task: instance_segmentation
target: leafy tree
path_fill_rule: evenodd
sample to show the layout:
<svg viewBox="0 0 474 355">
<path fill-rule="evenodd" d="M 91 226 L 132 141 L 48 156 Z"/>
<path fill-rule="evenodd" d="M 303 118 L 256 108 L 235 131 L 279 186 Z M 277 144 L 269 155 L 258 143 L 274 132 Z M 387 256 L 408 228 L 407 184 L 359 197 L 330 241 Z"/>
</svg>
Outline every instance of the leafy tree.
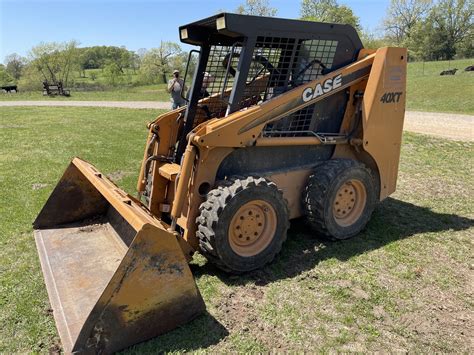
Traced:
<svg viewBox="0 0 474 355">
<path fill-rule="evenodd" d="M 18 82 L 18 86 L 22 91 L 37 90 L 42 90 L 42 83 L 45 79 L 34 63 L 29 63 L 22 69 L 22 74 Z"/>
<path fill-rule="evenodd" d="M 363 44 L 365 48 L 374 49 L 375 49 L 391 45 L 390 40 L 384 37 L 380 37 L 378 36 L 374 33 L 367 30 L 362 30 L 364 31 L 360 31 L 360 37 Z"/>
<path fill-rule="evenodd" d="M 458 57 L 465 58 L 473 58 L 474 56 L 474 29 L 471 29 L 469 33 L 463 41 L 456 45 L 456 54 Z"/>
<path fill-rule="evenodd" d="M 36 70 L 42 74 L 44 80 L 51 82 L 55 82 L 62 81 L 65 86 L 67 86 L 70 74 L 73 69 L 77 64 L 77 58 L 76 53 L 78 44 L 75 40 L 70 42 L 60 43 L 41 43 L 40 45 L 33 47 L 30 53 L 31 64 Z"/>
<path fill-rule="evenodd" d="M 472 21 L 473 11 L 473 3 L 465 0 L 441 0 L 430 11 L 428 15 L 424 20 L 417 23 L 410 29 L 411 35 L 403 42 L 407 46 L 412 54 L 416 59 L 431 60 L 446 60 L 453 59 L 456 55 L 469 56 L 473 53 L 472 47 L 473 43 L 473 25 Z"/>
<path fill-rule="evenodd" d="M 338 4 L 336 0 L 303 0 L 301 4 L 301 18 L 305 20 L 343 24 L 348 24 L 359 30 L 361 29 L 360 25 L 360 21 L 351 8 L 345 5 Z"/>
<path fill-rule="evenodd" d="M 5 67 L 6 66 L 0 65 L 0 84 L 1 86 L 13 84 L 14 82 L 14 78 L 11 76 L 10 76 Z"/>
<path fill-rule="evenodd" d="M 9 76 L 15 80 L 17 80 L 20 78 L 22 69 L 24 68 L 26 60 L 22 57 L 15 53 L 8 55 L 5 59 L 6 67 L 5 69 Z"/>
<path fill-rule="evenodd" d="M 411 29 L 411 36 L 404 41 L 404 45 L 408 47 L 410 56 L 412 59 L 419 60 L 438 60 L 451 58 L 454 54 L 454 48 L 449 48 L 445 31 L 435 28 L 432 20 L 429 18 L 416 24 Z"/>
<path fill-rule="evenodd" d="M 78 49 L 80 58 L 79 61 L 81 66 L 81 70 L 92 69 L 103 69 L 108 64 L 115 63 L 123 74 L 125 68 L 132 68 L 134 57 L 134 53 L 128 50 L 124 47 L 108 46 L 94 46 L 92 47 L 87 47 Z"/>
<path fill-rule="evenodd" d="M 108 84 L 113 86 L 118 84 L 122 82 L 122 76 L 123 72 L 121 68 L 116 63 L 112 62 L 109 62 L 111 63 L 105 65 L 103 69 L 104 73 L 104 75 Z"/>
<path fill-rule="evenodd" d="M 172 42 L 162 41 L 160 47 L 151 49 L 145 53 L 142 60 L 140 69 L 142 78 L 148 78 L 148 81 L 154 82 L 156 77 L 161 76 L 162 83 L 166 83 L 168 74 L 173 69 L 169 67 L 172 63 L 172 59 L 177 56 L 182 55 L 181 47 L 176 43 Z"/>
<path fill-rule="evenodd" d="M 396 44 L 401 44 L 411 36 L 411 32 L 415 25 L 424 19 L 429 12 L 432 6 L 432 0 L 391 0 L 386 16 L 383 23 L 387 36 L 396 42 Z"/>
<path fill-rule="evenodd" d="M 130 67 L 133 71 L 134 74 L 136 74 L 136 71 L 140 68 L 141 62 L 141 58 L 138 54 L 134 52 L 130 52 Z"/>
<path fill-rule="evenodd" d="M 235 12 L 239 14 L 273 17 L 277 15 L 277 9 L 270 6 L 269 0 L 246 0 L 244 4 L 240 5 Z"/>
<path fill-rule="evenodd" d="M 467 38 L 469 38 L 472 45 L 474 25 L 473 23 L 474 9 L 474 3 L 470 0 L 441 0 L 438 5 L 433 8 L 430 18 L 432 22 L 432 26 L 439 31 L 444 32 L 447 41 L 446 46 L 455 52 L 455 47 L 461 43 Z"/>
</svg>

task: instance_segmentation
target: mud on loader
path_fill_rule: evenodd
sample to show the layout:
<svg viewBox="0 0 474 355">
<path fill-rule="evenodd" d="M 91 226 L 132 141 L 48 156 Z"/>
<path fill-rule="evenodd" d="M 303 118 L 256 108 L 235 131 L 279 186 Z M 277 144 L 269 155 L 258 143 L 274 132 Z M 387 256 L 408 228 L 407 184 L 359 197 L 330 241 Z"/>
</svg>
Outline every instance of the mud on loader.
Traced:
<svg viewBox="0 0 474 355">
<path fill-rule="evenodd" d="M 407 52 L 401 48 L 364 49 L 356 32 L 351 26 L 239 15 L 224 13 L 183 26 L 179 30 L 181 42 L 200 47 L 190 53 L 185 79 L 191 82 L 187 106 L 162 114 L 148 125 L 149 132 L 138 182 L 138 198 L 128 195 L 90 164 L 78 158 L 72 161 L 34 223 L 36 242 L 57 327 L 66 352 L 113 352 L 170 330 L 191 320 L 206 309 L 187 263 L 198 250 L 224 271 L 240 273 L 256 269 L 272 261 L 286 239 L 290 219 L 305 217 L 316 233 L 335 239 L 349 238 L 360 232 L 367 223 L 376 204 L 395 191 L 405 104 Z"/>
</svg>

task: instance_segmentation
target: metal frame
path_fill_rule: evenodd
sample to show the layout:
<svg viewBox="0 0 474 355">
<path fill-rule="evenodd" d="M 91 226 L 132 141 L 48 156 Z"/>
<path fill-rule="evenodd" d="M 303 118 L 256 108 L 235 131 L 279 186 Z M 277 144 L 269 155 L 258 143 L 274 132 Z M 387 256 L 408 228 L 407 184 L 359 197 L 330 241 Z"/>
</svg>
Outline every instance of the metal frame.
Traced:
<svg viewBox="0 0 474 355">
<path fill-rule="evenodd" d="M 175 162 L 179 163 L 185 148 L 187 135 L 195 125 L 194 120 L 198 109 L 204 110 L 208 118 L 221 118 L 248 106 L 266 101 L 294 88 L 355 61 L 362 44 L 354 28 L 348 25 L 343 25 L 223 13 L 180 27 L 181 42 L 201 46 L 201 52 L 196 70 L 184 119 L 184 130 L 176 151 Z M 282 131 L 289 132 L 278 136 L 300 136 L 305 131 L 324 131 L 330 133 L 338 132 L 345 111 L 333 103 L 338 100 L 324 102 L 325 110 L 334 120 L 333 125 L 319 127 L 321 111 L 314 106 L 305 108 L 269 125 L 264 131 Z M 261 71 L 270 77 L 262 87 L 255 85 L 250 88 L 249 81 L 256 77 L 258 70 L 253 63 L 259 63 Z M 215 76 L 211 92 L 207 92 L 208 87 L 203 87 L 203 78 L 213 71 Z M 199 105 L 203 90 L 214 99 L 205 104 Z M 236 49 L 240 48 L 237 68 L 233 68 L 231 63 Z M 231 91 L 229 87 L 229 75 L 231 68 L 235 71 Z M 225 66 L 222 61 L 227 54 L 231 54 Z M 315 64 L 321 68 L 314 71 Z M 309 57 L 302 62 L 304 56 Z"/>
</svg>

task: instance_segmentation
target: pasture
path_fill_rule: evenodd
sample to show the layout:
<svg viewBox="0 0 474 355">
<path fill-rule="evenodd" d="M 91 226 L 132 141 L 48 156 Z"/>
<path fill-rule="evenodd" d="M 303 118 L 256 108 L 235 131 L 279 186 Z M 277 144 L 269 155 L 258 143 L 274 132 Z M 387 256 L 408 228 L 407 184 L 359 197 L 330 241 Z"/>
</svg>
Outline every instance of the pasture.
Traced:
<svg viewBox="0 0 474 355">
<path fill-rule="evenodd" d="M 463 69 L 470 65 L 474 65 L 474 59 L 463 59 L 463 60 L 428 62 L 417 62 L 409 63 L 408 67 L 407 90 L 407 110 L 425 111 L 434 112 L 445 112 L 469 114 L 474 115 L 474 101 L 472 98 L 474 95 L 474 72 L 465 72 Z M 455 75 L 439 76 L 442 71 L 456 68 L 458 69 Z"/>
<path fill-rule="evenodd" d="M 473 175 L 474 151 L 472 143 L 446 140 L 405 132 L 397 192 L 378 206 L 366 230 L 351 240 L 336 242 L 326 241 L 311 233 L 302 219 L 293 221 L 288 238 L 281 253 L 274 262 L 263 269 L 243 276 L 229 276 L 219 271 L 197 254 L 191 268 L 207 305 L 207 313 L 181 328 L 155 339 L 128 349 L 124 353 L 205 351 L 214 352 L 238 352 L 299 351 L 316 352 L 380 351 L 473 353 L 474 324 L 473 253 Z M 73 156 L 77 155 L 93 163 L 128 192 L 133 193 L 147 135 L 145 123 L 158 115 L 160 111 L 99 108 L 4 108 L 0 109 L 0 224 L 0 353 L 46 353 L 60 348 L 37 256 L 31 224 Z M 409 84 L 410 109 L 424 109 L 423 100 L 413 101 L 422 88 Z M 445 101 L 437 110 L 456 108 Z M 411 80 L 416 77 L 416 68 L 411 66 Z"/>
</svg>

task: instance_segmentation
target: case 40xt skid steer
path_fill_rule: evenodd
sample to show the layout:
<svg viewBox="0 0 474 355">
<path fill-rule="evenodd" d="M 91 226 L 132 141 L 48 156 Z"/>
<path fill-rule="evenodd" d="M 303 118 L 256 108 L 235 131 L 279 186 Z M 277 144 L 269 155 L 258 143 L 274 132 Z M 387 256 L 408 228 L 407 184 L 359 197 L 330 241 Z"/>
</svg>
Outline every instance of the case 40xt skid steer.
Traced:
<svg viewBox="0 0 474 355">
<path fill-rule="evenodd" d="M 200 48 L 190 52 L 185 78 L 192 77 L 186 106 L 161 115 L 148 125 L 149 132 L 138 182 L 138 198 L 132 197 L 117 187 L 92 165 L 78 158 L 71 162 L 34 223 L 35 237 L 48 292 L 65 352 L 86 352 L 109 353 L 161 334 L 189 321 L 204 311 L 205 307 L 187 263 L 197 249 L 219 267 L 230 272 L 247 272 L 270 262 L 280 250 L 286 238 L 290 220 L 305 216 L 315 233 L 337 239 L 349 238 L 360 232 L 367 223 L 376 203 L 395 191 L 405 104 L 407 51 L 401 48 L 364 49 L 356 32 L 351 26 L 239 15 L 224 13 L 180 27 L 180 41 Z"/>
</svg>

